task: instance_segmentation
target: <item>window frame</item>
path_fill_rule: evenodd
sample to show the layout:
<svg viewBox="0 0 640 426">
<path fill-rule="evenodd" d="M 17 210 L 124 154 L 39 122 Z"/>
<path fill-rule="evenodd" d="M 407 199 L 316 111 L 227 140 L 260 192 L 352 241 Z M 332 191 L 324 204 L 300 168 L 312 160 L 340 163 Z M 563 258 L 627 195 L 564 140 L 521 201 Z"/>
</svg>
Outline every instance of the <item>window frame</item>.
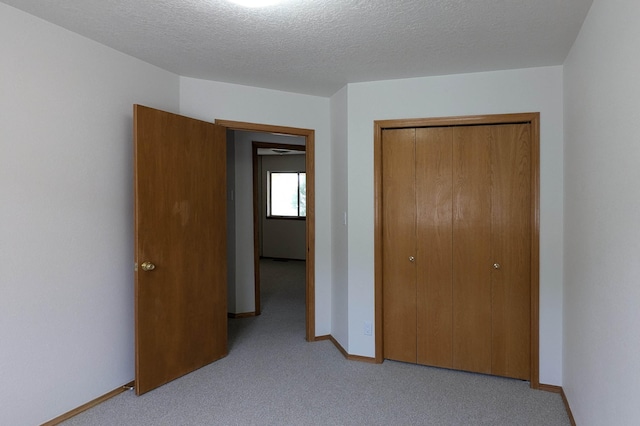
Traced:
<svg viewBox="0 0 640 426">
<path fill-rule="evenodd" d="M 304 216 L 300 216 L 300 205 L 301 207 L 300 198 L 300 175 L 304 175 L 305 183 L 305 199 L 306 197 L 306 171 L 266 171 L 267 177 L 266 211 L 266 220 L 306 220 L 306 203 L 305 206 L 305 212 Z M 298 179 L 297 180 L 297 209 L 298 213 L 296 216 L 276 215 L 271 214 L 272 208 L 272 196 L 273 190 L 272 175 L 275 174 L 296 174 Z"/>
</svg>

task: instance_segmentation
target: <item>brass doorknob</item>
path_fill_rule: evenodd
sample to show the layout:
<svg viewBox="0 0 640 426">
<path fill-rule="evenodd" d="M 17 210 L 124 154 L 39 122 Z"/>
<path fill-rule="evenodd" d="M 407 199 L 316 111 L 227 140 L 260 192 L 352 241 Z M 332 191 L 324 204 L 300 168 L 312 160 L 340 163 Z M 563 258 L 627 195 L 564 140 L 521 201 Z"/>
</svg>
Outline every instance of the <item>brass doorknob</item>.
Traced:
<svg viewBox="0 0 640 426">
<path fill-rule="evenodd" d="M 143 271 L 152 271 L 155 269 L 155 265 L 152 263 L 147 261 L 143 263 L 142 263 L 141 267 Z"/>
</svg>

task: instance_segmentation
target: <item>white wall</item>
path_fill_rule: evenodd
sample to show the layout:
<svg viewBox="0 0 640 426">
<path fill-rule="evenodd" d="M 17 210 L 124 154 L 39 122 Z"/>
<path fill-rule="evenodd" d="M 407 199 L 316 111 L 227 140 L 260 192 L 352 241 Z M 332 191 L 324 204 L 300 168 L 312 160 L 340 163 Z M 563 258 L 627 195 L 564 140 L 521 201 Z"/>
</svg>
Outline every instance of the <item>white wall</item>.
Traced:
<svg viewBox="0 0 640 426">
<path fill-rule="evenodd" d="M 349 302 L 348 267 L 348 239 L 347 226 L 348 220 L 346 216 L 348 211 L 347 170 L 348 110 L 348 87 L 346 86 L 331 97 L 331 133 L 332 147 L 331 151 L 332 199 L 332 214 L 333 218 L 332 241 L 332 317 L 331 334 L 344 348 L 348 348 L 349 342 L 348 325 Z"/>
<path fill-rule="evenodd" d="M 363 323 L 374 319 L 373 124 L 374 120 L 423 117 L 456 116 L 524 112 L 541 112 L 541 208 L 540 253 L 540 379 L 542 383 L 560 385 L 562 380 L 562 307 L 563 127 L 562 66 L 540 68 L 353 84 L 348 86 L 348 200 L 349 220 L 348 235 L 349 283 L 349 353 L 372 357 L 375 353 L 374 336 L 363 335 Z"/>
<path fill-rule="evenodd" d="M 0 209 L 0 402 L 0 425 L 38 425 L 127 383 L 134 378 L 132 148 L 132 103 L 139 103 L 168 110 L 178 111 L 178 77 L 86 39 L 0 3 Z"/>
<path fill-rule="evenodd" d="M 331 325 L 331 161 L 329 99 L 318 97 L 217 82 L 180 77 L 180 112 L 184 115 L 208 121 L 219 119 L 311 129 L 315 130 L 315 184 L 316 220 L 315 244 L 316 260 L 315 289 L 316 335 L 330 334 Z M 238 180 L 241 169 L 236 161 L 236 178 Z M 240 144 L 236 143 L 236 157 L 240 154 Z M 237 223 L 236 232 L 241 227 Z M 236 304 L 244 303 L 237 299 Z M 236 180 L 236 186 L 241 183 Z"/>
<path fill-rule="evenodd" d="M 231 283 L 229 290 L 234 300 L 229 299 L 228 311 L 237 314 L 255 312 L 255 278 L 254 265 L 253 198 L 252 133 L 234 131 L 235 171 L 234 202 L 235 216 L 235 264 L 234 269 L 235 283 Z M 232 238 L 230 233 L 227 238 Z M 208 121 L 213 121 L 210 117 Z"/>
<path fill-rule="evenodd" d="M 640 308 L 640 227 L 638 223 L 640 212 L 639 184 L 640 180 L 640 58 L 638 46 L 640 31 L 637 20 L 640 15 L 640 3 L 636 0 L 595 0 L 564 68 L 566 113 L 565 138 L 565 272 L 564 373 L 563 386 L 578 425 L 636 425 L 640 418 Z"/>
</svg>

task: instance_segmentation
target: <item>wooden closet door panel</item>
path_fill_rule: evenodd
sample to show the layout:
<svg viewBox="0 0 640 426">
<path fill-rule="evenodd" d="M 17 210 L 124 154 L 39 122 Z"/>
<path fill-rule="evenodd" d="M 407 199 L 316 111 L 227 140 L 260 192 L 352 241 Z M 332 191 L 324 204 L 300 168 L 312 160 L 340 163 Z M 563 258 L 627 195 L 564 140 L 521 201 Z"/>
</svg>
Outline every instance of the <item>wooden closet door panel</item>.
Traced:
<svg viewBox="0 0 640 426">
<path fill-rule="evenodd" d="M 453 368 L 484 373 L 491 373 L 491 235 L 491 197 L 488 189 L 491 183 L 491 159 L 490 152 L 491 126 L 467 126 L 454 128 L 453 157 L 453 350 Z"/>
<path fill-rule="evenodd" d="M 453 128 L 421 128 L 416 130 L 416 178 L 417 250 L 416 263 L 417 277 L 417 362 L 421 364 L 452 368 L 452 362 L 452 148 Z"/>
<path fill-rule="evenodd" d="M 531 145 L 530 124 L 514 124 L 510 125 L 493 126 L 492 159 L 492 178 L 491 189 L 493 210 L 492 215 L 492 261 L 500 266 L 492 271 L 492 374 L 530 380 L 530 317 L 531 211 Z"/>
<path fill-rule="evenodd" d="M 416 256 L 415 240 L 416 228 L 415 201 L 415 129 L 392 129 L 383 131 L 382 145 L 383 161 L 382 168 L 383 192 L 382 196 L 383 258 L 383 320 L 384 358 L 416 363 L 416 265 L 408 259 Z"/>
</svg>

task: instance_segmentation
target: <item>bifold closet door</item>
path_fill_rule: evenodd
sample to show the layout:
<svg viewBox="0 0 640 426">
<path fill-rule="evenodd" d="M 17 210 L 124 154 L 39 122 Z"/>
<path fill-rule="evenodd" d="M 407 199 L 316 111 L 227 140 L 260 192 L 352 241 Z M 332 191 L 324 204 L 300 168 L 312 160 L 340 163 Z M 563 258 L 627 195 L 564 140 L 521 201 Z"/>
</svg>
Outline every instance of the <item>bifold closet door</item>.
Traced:
<svg viewBox="0 0 640 426">
<path fill-rule="evenodd" d="M 382 146 L 383 158 L 382 170 L 383 178 L 383 211 L 382 215 L 383 229 L 383 298 L 384 302 L 383 321 L 384 357 L 395 360 L 416 363 L 416 249 L 415 245 L 416 227 L 415 186 L 415 129 L 384 129 Z"/>
<path fill-rule="evenodd" d="M 382 144 L 383 312 L 383 357 L 389 359 L 524 379 L 530 379 L 530 311 L 531 213 L 531 124 L 514 124 L 383 130 Z"/>
<path fill-rule="evenodd" d="M 453 204 L 453 322 L 453 367 L 457 369 L 530 380 L 530 306 L 531 218 L 531 145 L 529 124 L 511 124 L 486 126 L 458 127 L 454 129 Z"/>
<path fill-rule="evenodd" d="M 441 128 L 416 128 L 416 152 L 415 156 L 416 170 L 416 240 L 417 252 L 416 259 L 417 281 L 416 295 L 417 305 L 417 363 L 448 368 L 452 368 L 452 328 L 453 324 L 452 283 L 452 185 L 453 127 L 443 127 Z"/>
<path fill-rule="evenodd" d="M 491 126 L 468 126 L 453 128 L 453 235 L 453 368 L 483 373 L 491 373 L 491 326 L 492 318 L 491 295 L 491 210 Z"/>
<path fill-rule="evenodd" d="M 491 240 L 492 260 L 496 267 L 492 269 L 492 287 L 491 296 L 492 310 L 491 341 L 492 353 L 491 370 L 492 374 L 527 380 L 531 378 L 531 235 L 532 231 L 531 204 L 531 135 L 530 124 L 519 124 L 492 126 L 492 145 L 491 149 L 492 177 L 491 195 L 492 199 L 492 236 Z"/>
</svg>

